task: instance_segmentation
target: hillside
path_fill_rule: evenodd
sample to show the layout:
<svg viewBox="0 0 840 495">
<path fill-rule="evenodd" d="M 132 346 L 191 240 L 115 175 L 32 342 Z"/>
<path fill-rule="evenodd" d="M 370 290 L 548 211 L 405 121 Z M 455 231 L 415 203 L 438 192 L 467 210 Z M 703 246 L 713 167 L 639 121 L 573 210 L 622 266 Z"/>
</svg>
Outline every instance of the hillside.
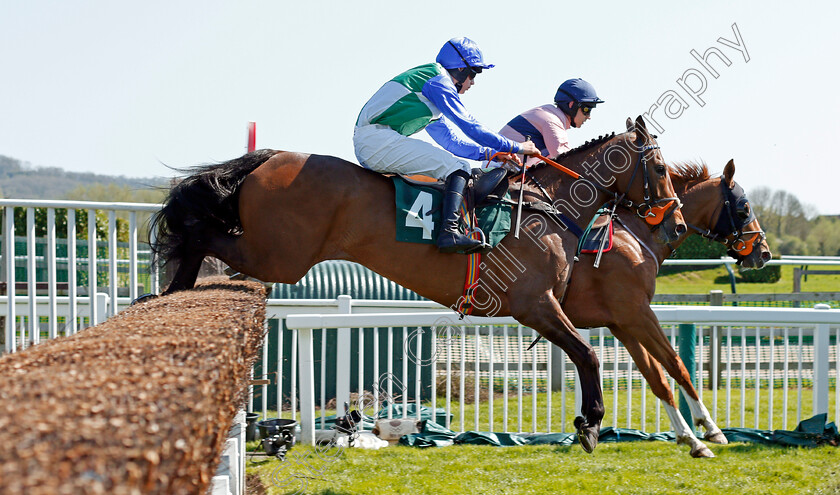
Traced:
<svg viewBox="0 0 840 495">
<path fill-rule="evenodd" d="M 158 178 L 130 178 L 123 176 L 114 176 L 85 173 L 69 172 L 56 167 L 34 167 L 27 163 L 0 154 L 0 197 L 20 199 L 65 199 L 69 192 L 81 186 L 87 187 L 99 184 L 104 186 L 113 185 L 121 188 L 126 187 L 133 190 L 142 190 L 165 185 L 167 180 Z"/>
</svg>

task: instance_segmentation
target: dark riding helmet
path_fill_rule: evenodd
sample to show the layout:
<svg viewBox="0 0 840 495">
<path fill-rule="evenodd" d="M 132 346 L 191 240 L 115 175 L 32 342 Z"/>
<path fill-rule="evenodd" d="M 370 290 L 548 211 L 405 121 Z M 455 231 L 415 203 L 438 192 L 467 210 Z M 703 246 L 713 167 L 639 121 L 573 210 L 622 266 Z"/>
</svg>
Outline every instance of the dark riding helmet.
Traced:
<svg viewBox="0 0 840 495">
<path fill-rule="evenodd" d="M 461 86 L 466 79 L 476 74 L 481 73 L 483 69 L 488 69 L 494 67 L 494 64 L 489 64 L 484 61 L 483 54 L 476 43 L 470 39 L 465 37 L 453 38 L 443 45 L 436 58 L 436 62 L 442 65 L 457 82 L 456 87 L 460 92 Z"/>
<path fill-rule="evenodd" d="M 585 80 L 578 78 L 567 80 L 561 84 L 556 93 L 554 100 L 556 105 L 565 113 L 573 118 L 577 111 L 582 106 L 586 106 L 593 108 L 599 103 L 605 103 L 597 95 L 595 88 Z M 567 102 L 574 102 L 570 109 Z"/>
</svg>

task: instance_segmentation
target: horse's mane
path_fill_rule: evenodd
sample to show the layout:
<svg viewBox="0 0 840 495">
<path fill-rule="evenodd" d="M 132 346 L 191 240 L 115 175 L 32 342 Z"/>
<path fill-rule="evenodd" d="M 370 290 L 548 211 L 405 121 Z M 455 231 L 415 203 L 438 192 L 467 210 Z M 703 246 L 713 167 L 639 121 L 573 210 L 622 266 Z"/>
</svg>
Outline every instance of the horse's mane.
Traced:
<svg viewBox="0 0 840 495">
<path fill-rule="evenodd" d="M 559 155 L 555 158 L 555 161 L 560 160 L 574 154 L 587 150 L 603 143 L 615 137 L 615 132 L 609 134 L 600 136 L 591 140 L 586 141 L 585 143 L 573 149 L 563 153 Z"/>
<path fill-rule="evenodd" d="M 678 181 L 686 184 L 700 182 L 710 179 L 710 173 L 707 166 L 704 162 L 686 161 L 684 162 L 676 162 L 669 165 L 672 181 Z"/>
</svg>

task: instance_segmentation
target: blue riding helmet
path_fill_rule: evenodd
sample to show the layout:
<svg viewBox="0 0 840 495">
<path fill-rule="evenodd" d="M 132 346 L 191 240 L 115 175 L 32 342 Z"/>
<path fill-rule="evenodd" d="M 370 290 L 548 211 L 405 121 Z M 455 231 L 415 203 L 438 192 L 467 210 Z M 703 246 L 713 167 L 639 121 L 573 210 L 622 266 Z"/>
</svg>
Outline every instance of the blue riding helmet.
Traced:
<svg viewBox="0 0 840 495">
<path fill-rule="evenodd" d="M 486 69 L 494 67 L 494 64 L 488 64 L 484 62 L 483 54 L 476 43 L 470 39 L 465 37 L 450 39 L 440 50 L 435 61 L 447 69 L 453 69 L 467 67 Z"/>
<path fill-rule="evenodd" d="M 578 103 L 586 103 L 594 106 L 599 103 L 605 103 L 597 95 L 595 89 L 591 84 L 584 80 L 579 78 L 567 80 L 561 84 L 556 93 L 554 99 L 555 103 L 562 107 L 567 107 L 559 104 L 570 101 Z"/>
</svg>

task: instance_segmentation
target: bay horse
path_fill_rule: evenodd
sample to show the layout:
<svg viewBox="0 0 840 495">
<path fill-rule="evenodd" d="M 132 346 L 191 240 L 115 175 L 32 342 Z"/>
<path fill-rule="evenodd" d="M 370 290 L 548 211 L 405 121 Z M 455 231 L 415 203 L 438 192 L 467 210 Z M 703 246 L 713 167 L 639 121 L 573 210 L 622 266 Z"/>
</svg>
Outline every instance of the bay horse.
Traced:
<svg viewBox="0 0 840 495">
<path fill-rule="evenodd" d="M 599 267 L 594 268 L 594 254 L 582 255 L 569 287 L 569 297 L 564 305 L 565 313 L 577 327 L 608 327 L 613 335 L 624 345 L 654 394 L 662 401 L 675 432 L 678 444 L 689 444 L 692 457 L 714 457 L 713 453 L 697 438 L 680 413 L 662 367 L 673 377 L 688 401 L 694 424 L 705 429 L 705 439 L 713 443 L 726 444 L 727 440 L 711 417 L 690 380 L 688 372 L 667 338 L 650 306 L 655 291 L 656 277 L 660 265 L 688 235 L 669 245 L 656 245 L 644 222 L 621 211 L 614 233 L 612 250 L 603 255 Z M 721 177 L 712 178 L 706 165 L 684 164 L 671 169 L 672 182 L 682 202 L 681 211 L 691 231 L 725 244 L 729 254 L 746 268 L 761 269 L 772 256 L 757 219 L 751 214 L 746 195 L 733 179 L 735 167 L 731 159 L 725 167 Z"/>
<path fill-rule="evenodd" d="M 173 188 L 151 227 L 158 234 L 151 246 L 156 258 L 178 266 L 166 293 L 193 287 L 204 256 L 214 256 L 242 273 L 264 281 L 294 284 L 315 264 L 328 258 L 355 261 L 427 298 L 454 308 L 461 299 L 467 270 L 467 256 L 439 253 L 434 245 L 396 242 L 395 188 L 391 179 L 335 157 L 262 149 L 227 162 L 197 168 Z M 617 202 L 631 207 L 648 222 L 660 225 L 651 236 L 658 242 L 675 242 L 686 229 L 661 151 L 639 115 L 634 124 L 628 119 L 628 132 L 603 138 L 564 155 L 563 164 L 583 177 L 574 181 L 548 165 L 533 167 L 531 177 L 541 185 L 525 184 L 524 191 L 532 198 L 543 198 L 544 210 L 532 212 L 520 222 L 524 236 L 507 235 L 484 259 L 497 262 L 497 270 L 483 269 L 473 303 L 473 315 L 510 315 L 566 351 L 580 372 L 583 395 L 581 414 L 575 421 L 578 437 L 587 453 L 595 449 L 604 412 L 597 357 L 590 344 L 582 339 L 561 307 L 577 242 L 564 223 L 555 221 L 561 208 L 575 221 L 587 222 L 604 203 Z M 582 175 L 597 173 L 591 180 Z"/>
</svg>

